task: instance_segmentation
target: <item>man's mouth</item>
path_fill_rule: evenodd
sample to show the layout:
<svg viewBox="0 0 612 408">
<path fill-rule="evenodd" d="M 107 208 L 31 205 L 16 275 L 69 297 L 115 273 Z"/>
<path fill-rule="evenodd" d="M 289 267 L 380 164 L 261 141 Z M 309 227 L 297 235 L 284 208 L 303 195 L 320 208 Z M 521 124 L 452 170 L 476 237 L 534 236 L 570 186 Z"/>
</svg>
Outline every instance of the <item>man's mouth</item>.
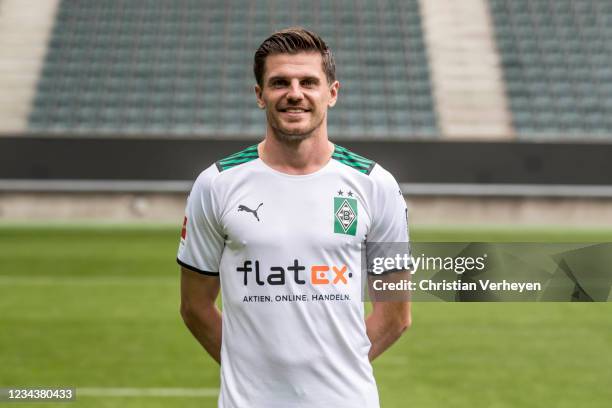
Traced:
<svg viewBox="0 0 612 408">
<path fill-rule="evenodd" d="M 284 109 L 279 109 L 280 112 L 289 113 L 305 113 L 310 111 L 310 109 L 302 108 L 282 108 Z"/>
</svg>

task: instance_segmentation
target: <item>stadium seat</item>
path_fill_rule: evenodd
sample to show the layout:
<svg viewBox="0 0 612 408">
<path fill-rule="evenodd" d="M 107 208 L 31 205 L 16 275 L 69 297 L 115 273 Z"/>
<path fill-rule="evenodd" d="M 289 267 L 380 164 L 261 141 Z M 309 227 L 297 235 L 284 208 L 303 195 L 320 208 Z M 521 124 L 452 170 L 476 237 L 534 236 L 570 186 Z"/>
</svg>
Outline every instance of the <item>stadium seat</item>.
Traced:
<svg viewBox="0 0 612 408">
<path fill-rule="evenodd" d="M 497 45 L 499 50 L 506 83 L 506 89 L 513 116 L 514 125 L 520 139 L 547 138 L 551 136 L 574 138 L 612 136 L 612 128 L 605 118 L 612 117 L 612 105 L 606 102 L 612 100 L 612 74 L 612 55 L 606 48 L 612 33 L 609 23 L 612 19 L 612 3 L 606 0 L 581 1 L 577 0 L 488 0 L 495 27 Z"/>
<path fill-rule="evenodd" d="M 161 0 L 110 0 L 103 2 L 61 1 L 29 121 L 30 129 L 40 131 L 51 130 L 64 133 L 90 133 L 98 131 L 193 134 L 202 137 L 237 136 L 262 137 L 264 117 L 254 106 L 252 67 L 252 55 L 258 44 L 275 29 L 297 24 L 319 30 L 335 52 L 339 78 L 342 83 L 341 100 L 330 116 L 330 132 L 341 137 L 412 135 L 436 137 L 437 131 L 429 73 L 417 0 L 389 0 L 381 8 L 377 2 L 361 2 L 357 8 L 352 1 L 312 3 L 291 1 L 284 7 L 274 7 L 270 1 L 262 0 L 226 3 L 209 0 L 178 0 L 170 4 Z M 242 111 L 229 117 L 223 116 L 229 106 Z"/>
</svg>

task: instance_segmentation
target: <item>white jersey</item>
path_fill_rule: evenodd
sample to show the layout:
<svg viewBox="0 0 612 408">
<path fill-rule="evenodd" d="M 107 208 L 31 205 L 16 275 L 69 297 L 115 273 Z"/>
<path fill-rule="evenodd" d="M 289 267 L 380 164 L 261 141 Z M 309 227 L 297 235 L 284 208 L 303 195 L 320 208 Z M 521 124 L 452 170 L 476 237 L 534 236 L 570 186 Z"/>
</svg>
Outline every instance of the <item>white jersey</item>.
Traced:
<svg viewBox="0 0 612 408">
<path fill-rule="evenodd" d="M 370 408 L 379 407 L 378 393 L 368 355 L 371 344 L 366 333 L 361 288 L 361 245 L 364 241 L 379 242 L 408 242 L 406 204 L 392 175 L 380 166 L 339 146 L 335 147 L 332 159 L 320 170 L 308 175 L 288 175 L 270 168 L 258 156 L 256 145 L 209 166 L 197 179 L 187 202 L 186 219 L 178 252 L 178 264 L 202 274 L 219 276 L 222 294 L 221 385 L 219 407 L 230 408 L 353 407 Z"/>
</svg>

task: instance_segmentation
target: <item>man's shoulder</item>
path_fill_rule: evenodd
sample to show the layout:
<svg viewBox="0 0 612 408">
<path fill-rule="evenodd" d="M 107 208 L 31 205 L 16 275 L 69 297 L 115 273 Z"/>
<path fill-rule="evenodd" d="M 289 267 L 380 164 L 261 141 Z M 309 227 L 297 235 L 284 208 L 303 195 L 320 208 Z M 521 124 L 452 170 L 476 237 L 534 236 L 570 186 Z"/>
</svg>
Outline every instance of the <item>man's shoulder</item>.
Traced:
<svg viewBox="0 0 612 408">
<path fill-rule="evenodd" d="M 336 145 L 332 158 L 344 165 L 346 170 L 363 182 L 375 188 L 390 189 L 397 190 L 398 186 L 397 182 L 392 174 L 386 169 L 378 163 L 372 160 L 353 152 L 346 148 Z"/>
<path fill-rule="evenodd" d="M 219 182 L 219 180 L 225 180 L 225 182 L 234 179 L 236 175 L 235 171 L 228 171 L 230 170 L 237 169 L 258 158 L 257 145 L 253 145 L 219 160 L 215 162 L 201 172 L 195 180 L 194 186 L 206 190 L 210 190 L 215 185 L 224 184 L 224 181 Z M 238 177 L 242 177 L 239 175 L 245 172 L 238 172 Z"/>
<path fill-rule="evenodd" d="M 348 167 L 349 171 L 356 171 L 364 175 L 369 176 L 373 171 L 375 167 L 379 167 L 375 162 L 348 149 L 336 144 L 332 155 L 332 159 L 335 160 Z"/>
<path fill-rule="evenodd" d="M 258 146 L 259 145 L 255 144 L 244 149 L 238 152 L 232 154 L 215 162 L 215 166 L 220 173 L 255 160 L 259 157 L 258 152 Z"/>
</svg>

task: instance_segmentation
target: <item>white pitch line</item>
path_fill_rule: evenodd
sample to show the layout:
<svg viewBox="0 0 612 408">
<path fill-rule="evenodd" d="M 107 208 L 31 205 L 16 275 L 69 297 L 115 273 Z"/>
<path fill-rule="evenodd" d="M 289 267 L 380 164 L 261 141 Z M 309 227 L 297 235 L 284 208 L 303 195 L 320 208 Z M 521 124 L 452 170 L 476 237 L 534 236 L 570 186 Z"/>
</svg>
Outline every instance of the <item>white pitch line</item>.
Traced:
<svg viewBox="0 0 612 408">
<path fill-rule="evenodd" d="M 5 285 L 55 285 L 78 286 L 107 285 L 136 285 L 140 286 L 147 285 L 170 285 L 177 284 L 179 278 L 165 277 L 156 278 L 140 277 L 123 277 L 119 276 L 115 277 L 61 277 L 39 276 L 21 277 L 23 276 L 0 276 L 0 286 Z"/>
<path fill-rule="evenodd" d="M 76 387 L 76 397 L 82 396 L 101 397 L 217 397 L 219 393 L 218 388 L 93 388 L 85 387 L 87 388 Z"/>
</svg>

